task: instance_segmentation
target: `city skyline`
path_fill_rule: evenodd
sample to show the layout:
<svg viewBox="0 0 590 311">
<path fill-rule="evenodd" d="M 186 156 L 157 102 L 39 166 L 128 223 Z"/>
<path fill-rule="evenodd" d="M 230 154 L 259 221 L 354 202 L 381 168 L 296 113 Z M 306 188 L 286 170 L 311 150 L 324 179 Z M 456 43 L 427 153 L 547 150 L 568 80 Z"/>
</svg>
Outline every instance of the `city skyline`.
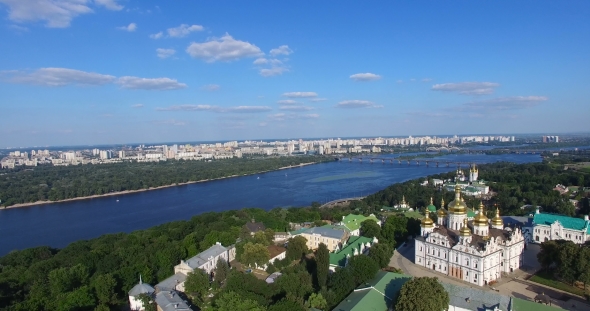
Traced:
<svg viewBox="0 0 590 311">
<path fill-rule="evenodd" d="M 134 0 L 48 0 L 24 1 L 0 0 L 0 32 L 7 43 L 0 64 L 0 98 L 4 116 L 0 130 L 2 147 L 121 144 L 136 142 L 253 140 L 283 137 L 383 137 L 451 133 L 459 135 L 590 132 L 585 116 L 590 114 L 588 78 L 590 43 L 579 39 L 590 33 L 590 4 L 584 1 L 554 2 L 435 3 L 429 2 L 367 4 L 343 2 L 337 6 L 321 3 L 292 5 L 262 0 L 253 4 L 138 1 Z"/>
</svg>

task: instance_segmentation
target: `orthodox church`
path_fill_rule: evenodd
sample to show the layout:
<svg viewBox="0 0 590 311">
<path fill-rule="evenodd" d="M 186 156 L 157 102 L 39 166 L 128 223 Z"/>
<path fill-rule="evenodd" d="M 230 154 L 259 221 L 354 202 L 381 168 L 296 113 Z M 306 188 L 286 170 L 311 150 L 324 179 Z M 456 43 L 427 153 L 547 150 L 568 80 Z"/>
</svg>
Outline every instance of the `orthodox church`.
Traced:
<svg viewBox="0 0 590 311">
<path fill-rule="evenodd" d="M 497 208 L 494 218 L 490 220 L 485 216 L 484 207 L 480 202 L 479 211 L 472 219 L 468 219 L 468 209 L 461 195 L 461 186 L 455 185 L 455 199 L 448 204 L 448 211 L 444 207 L 444 202 L 437 211 L 437 224 L 429 216 L 433 206 L 426 207 L 425 216 L 421 220 L 421 235 L 415 240 L 415 256 L 414 263 L 447 275 L 481 286 L 498 279 L 505 273 L 510 273 L 521 267 L 523 260 L 523 253 L 525 244 L 523 235 L 520 228 L 514 227 L 505 227 L 502 219 Z"/>
</svg>

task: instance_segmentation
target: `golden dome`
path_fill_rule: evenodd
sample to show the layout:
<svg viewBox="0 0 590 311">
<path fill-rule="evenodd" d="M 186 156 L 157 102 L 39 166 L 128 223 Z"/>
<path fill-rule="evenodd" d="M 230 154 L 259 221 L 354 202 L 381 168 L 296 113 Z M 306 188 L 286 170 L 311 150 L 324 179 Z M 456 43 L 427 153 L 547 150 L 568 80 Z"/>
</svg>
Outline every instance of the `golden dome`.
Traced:
<svg viewBox="0 0 590 311">
<path fill-rule="evenodd" d="M 481 201 L 479 207 L 479 212 L 474 218 L 474 226 L 488 226 L 488 219 L 485 215 L 483 203 Z"/>
<path fill-rule="evenodd" d="M 441 206 L 439 210 L 438 208 L 437 215 L 439 218 L 444 217 L 446 217 L 448 213 L 447 212 L 444 207 L 444 199 L 445 198 L 441 199 Z"/>
<path fill-rule="evenodd" d="M 502 227 L 503 229 L 503 221 L 501 217 L 500 218 L 500 213 L 498 208 L 496 208 L 496 214 L 494 218 L 492 220 L 492 225 L 496 226 L 497 227 Z"/>
<path fill-rule="evenodd" d="M 457 185 L 456 183 L 455 190 L 455 199 L 449 203 L 448 207 L 449 213 L 454 214 L 466 214 L 467 210 L 467 207 L 465 203 L 461 197 L 461 188 L 458 183 Z"/>
<path fill-rule="evenodd" d="M 421 219 L 421 227 L 428 228 L 430 228 L 434 226 L 434 222 L 432 220 L 429 216 L 429 212 L 426 208 L 425 217 Z"/>
<path fill-rule="evenodd" d="M 471 236 L 471 231 L 468 226 L 467 222 L 467 218 L 464 218 L 464 220 L 462 228 L 460 230 L 460 236 L 466 237 L 467 236 Z"/>
</svg>

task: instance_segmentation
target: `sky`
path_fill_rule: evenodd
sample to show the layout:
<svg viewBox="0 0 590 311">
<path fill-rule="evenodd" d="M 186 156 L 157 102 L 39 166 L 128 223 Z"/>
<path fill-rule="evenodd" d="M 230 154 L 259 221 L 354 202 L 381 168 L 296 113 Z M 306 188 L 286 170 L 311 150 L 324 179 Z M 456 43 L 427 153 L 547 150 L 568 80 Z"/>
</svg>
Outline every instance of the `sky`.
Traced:
<svg viewBox="0 0 590 311">
<path fill-rule="evenodd" d="M 412 135 L 498 134 L 590 132 L 590 2 L 585 0 L 557 1 L 421 1 L 327 1 L 73 0 L 0 0 L 0 147 L 103 144 L 322 137 L 364 137 Z"/>
</svg>

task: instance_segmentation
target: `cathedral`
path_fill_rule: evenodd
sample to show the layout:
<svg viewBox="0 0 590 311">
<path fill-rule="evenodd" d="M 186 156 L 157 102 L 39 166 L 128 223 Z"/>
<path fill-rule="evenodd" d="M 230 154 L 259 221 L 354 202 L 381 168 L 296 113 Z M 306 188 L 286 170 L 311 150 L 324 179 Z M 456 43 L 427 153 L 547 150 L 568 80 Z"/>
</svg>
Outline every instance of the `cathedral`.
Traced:
<svg viewBox="0 0 590 311">
<path fill-rule="evenodd" d="M 520 228 L 514 227 L 505 227 L 498 209 L 496 209 L 495 217 L 490 220 L 485 215 L 483 203 L 480 203 L 479 210 L 472 220 L 468 219 L 467 214 L 468 210 L 466 204 L 462 198 L 460 185 L 455 185 L 455 199 L 448 204 L 448 210 L 444 209 L 444 202 L 437 212 L 437 224 L 429 216 L 430 210 L 426 209 L 424 218 L 421 219 L 421 235 L 415 239 L 415 254 L 414 263 L 464 281 L 481 286 L 486 285 L 493 281 L 497 280 L 505 273 L 510 273 L 521 267 L 523 260 L 523 253 L 525 244 L 523 235 Z"/>
</svg>

